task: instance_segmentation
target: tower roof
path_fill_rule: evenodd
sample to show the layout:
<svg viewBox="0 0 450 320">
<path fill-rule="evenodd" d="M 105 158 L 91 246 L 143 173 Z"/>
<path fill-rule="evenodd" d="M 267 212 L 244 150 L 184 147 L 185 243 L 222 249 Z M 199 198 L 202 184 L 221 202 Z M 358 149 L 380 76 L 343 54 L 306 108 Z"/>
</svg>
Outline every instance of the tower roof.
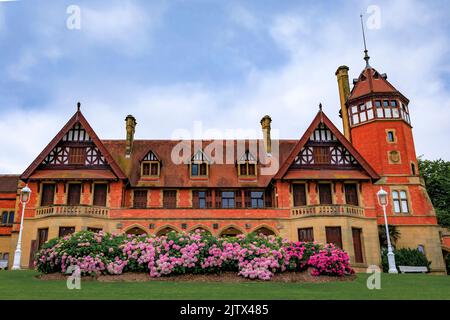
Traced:
<svg viewBox="0 0 450 320">
<path fill-rule="evenodd" d="M 349 96 L 348 100 L 353 100 L 367 95 L 374 94 L 398 94 L 408 102 L 410 101 L 400 93 L 387 79 L 387 74 L 381 74 L 376 70 L 368 65 L 361 73 L 357 79 L 354 79 L 353 83 L 354 85 Z"/>
</svg>

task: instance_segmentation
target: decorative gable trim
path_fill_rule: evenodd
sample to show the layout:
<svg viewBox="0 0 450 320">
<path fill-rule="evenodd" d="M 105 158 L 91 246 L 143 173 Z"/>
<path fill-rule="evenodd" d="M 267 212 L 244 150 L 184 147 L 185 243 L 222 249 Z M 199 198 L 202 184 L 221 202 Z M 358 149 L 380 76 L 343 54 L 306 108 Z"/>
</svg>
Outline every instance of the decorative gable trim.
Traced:
<svg viewBox="0 0 450 320">
<path fill-rule="evenodd" d="M 361 165 L 362 168 L 368 173 L 371 178 L 376 180 L 380 178 L 376 172 L 362 156 L 357 151 L 352 145 L 334 125 L 328 117 L 320 110 L 306 131 L 291 152 L 283 164 L 278 172 L 274 177 L 274 179 L 282 179 L 286 174 L 290 167 L 296 160 L 301 153 L 305 145 L 315 134 L 316 129 L 322 123 L 328 128 L 337 140 L 337 142 L 340 142 L 345 149 L 348 150 L 348 156 L 350 156 Z M 353 161 L 351 157 L 348 161 Z"/>
<path fill-rule="evenodd" d="M 36 171 L 40 164 L 46 161 L 51 161 L 52 157 L 52 152 L 67 152 L 63 150 L 58 150 L 57 146 L 60 141 L 74 141 L 73 138 L 77 141 L 92 141 L 96 147 L 91 152 L 87 151 L 88 159 L 95 162 L 94 155 L 99 153 L 104 157 L 100 159 L 104 159 L 110 166 L 117 178 L 122 179 L 126 179 L 125 175 L 104 146 L 79 109 L 66 124 L 39 155 L 23 173 L 20 178 L 22 180 L 28 180 L 32 174 Z"/>
</svg>

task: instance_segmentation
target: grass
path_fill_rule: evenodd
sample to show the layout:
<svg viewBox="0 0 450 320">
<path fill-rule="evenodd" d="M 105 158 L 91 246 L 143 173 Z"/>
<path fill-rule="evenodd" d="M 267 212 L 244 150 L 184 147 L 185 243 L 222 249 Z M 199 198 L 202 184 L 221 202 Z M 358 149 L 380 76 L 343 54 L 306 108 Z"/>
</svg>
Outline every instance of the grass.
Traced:
<svg viewBox="0 0 450 320">
<path fill-rule="evenodd" d="M 225 299 L 230 300 L 261 299 L 265 300 L 288 299 L 450 299 L 450 276 L 440 276 L 416 274 L 403 274 L 397 275 L 381 274 L 381 290 L 369 290 L 366 286 L 367 274 L 358 274 L 357 280 L 348 282 L 305 283 L 256 282 L 252 283 L 230 283 L 170 282 L 104 282 L 86 281 L 81 283 L 81 290 L 68 290 L 64 280 L 51 280 L 47 281 L 36 279 L 37 272 L 28 270 L 23 271 L 0 271 L 0 299 L 153 299 L 166 299 L 170 300 L 181 299 Z"/>
</svg>

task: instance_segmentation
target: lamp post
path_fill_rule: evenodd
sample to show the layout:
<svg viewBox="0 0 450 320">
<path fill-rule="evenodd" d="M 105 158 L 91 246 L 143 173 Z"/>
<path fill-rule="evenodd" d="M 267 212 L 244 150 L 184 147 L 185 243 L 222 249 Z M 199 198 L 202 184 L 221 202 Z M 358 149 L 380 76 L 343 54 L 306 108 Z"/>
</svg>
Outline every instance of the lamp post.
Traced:
<svg viewBox="0 0 450 320">
<path fill-rule="evenodd" d="M 14 261 L 13 265 L 12 270 L 20 270 L 21 252 L 21 245 L 23 228 L 25 209 L 27 203 L 29 202 L 31 193 L 31 189 L 30 189 L 27 184 L 21 191 L 20 196 L 20 202 L 22 205 L 22 213 L 21 218 L 19 235 L 17 245 L 14 256 Z"/>
<path fill-rule="evenodd" d="M 395 263 L 395 257 L 391 244 L 387 219 L 386 208 L 388 201 L 388 193 L 380 187 L 380 189 L 377 193 L 378 202 L 383 209 L 385 225 L 387 241 L 388 245 L 388 251 L 387 256 L 388 260 L 389 268 L 388 272 L 390 273 L 397 274 L 398 272 Z"/>
</svg>

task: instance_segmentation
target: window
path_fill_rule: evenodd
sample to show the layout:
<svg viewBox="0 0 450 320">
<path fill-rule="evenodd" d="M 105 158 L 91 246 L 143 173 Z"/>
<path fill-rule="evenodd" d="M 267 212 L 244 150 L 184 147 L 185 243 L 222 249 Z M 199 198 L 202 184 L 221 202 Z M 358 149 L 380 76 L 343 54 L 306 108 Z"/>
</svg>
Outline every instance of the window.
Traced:
<svg viewBox="0 0 450 320">
<path fill-rule="evenodd" d="M 176 190 L 164 190 L 163 193 L 163 207 L 166 208 L 176 208 L 177 192 Z"/>
<path fill-rule="evenodd" d="M 8 212 L 3 212 L 2 215 L 2 224 L 5 225 L 8 223 Z"/>
<path fill-rule="evenodd" d="M 55 185 L 53 184 L 44 184 L 42 185 L 41 202 L 41 206 L 46 206 L 53 205 L 54 203 Z"/>
<path fill-rule="evenodd" d="M 3 258 L 3 260 L 9 260 L 9 253 L 4 253 Z"/>
<path fill-rule="evenodd" d="M 193 193 L 193 207 L 202 209 L 207 208 L 212 208 L 211 191 L 205 190 L 194 190 Z"/>
<path fill-rule="evenodd" d="M 74 233 L 75 231 L 75 227 L 59 227 L 59 237 L 63 237 Z"/>
<path fill-rule="evenodd" d="M 313 242 L 314 240 L 314 236 L 313 229 L 312 227 L 310 228 L 299 228 L 298 231 L 298 237 L 299 241 L 304 242 Z"/>
<path fill-rule="evenodd" d="M 395 190 L 393 192 L 392 190 L 392 195 L 394 207 L 394 212 L 397 213 L 407 213 L 409 212 L 409 208 L 407 195 L 406 191 L 402 190 L 399 191 Z"/>
<path fill-rule="evenodd" d="M 70 184 L 68 185 L 68 189 L 67 204 L 70 206 L 76 206 L 80 204 L 81 196 L 81 184 Z"/>
<path fill-rule="evenodd" d="M 390 106 L 393 107 L 397 107 L 397 101 L 395 100 L 391 100 L 390 102 Z"/>
<path fill-rule="evenodd" d="M 243 163 L 239 164 L 239 175 L 244 176 L 256 176 L 256 163 L 255 163 L 245 162 L 247 163 Z"/>
<path fill-rule="evenodd" d="M 362 263 L 364 262 L 363 257 L 362 242 L 361 238 L 362 232 L 362 230 L 358 228 L 352 228 L 353 248 L 354 246 L 355 262 L 358 263 Z"/>
<path fill-rule="evenodd" d="M 273 207 L 273 193 L 272 188 L 269 188 L 265 190 L 265 206 L 266 208 L 270 208 Z"/>
<path fill-rule="evenodd" d="M 159 176 L 159 162 L 143 162 L 142 165 L 142 176 L 151 176 L 155 177 Z"/>
<path fill-rule="evenodd" d="M 412 175 L 416 175 L 416 168 L 414 163 L 411 163 L 411 171 Z"/>
<path fill-rule="evenodd" d="M 341 227 L 326 227 L 326 242 L 328 243 L 332 243 L 336 246 L 342 249 L 342 244 Z"/>
<path fill-rule="evenodd" d="M 423 254 L 425 254 L 425 250 L 424 245 L 420 244 L 419 244 L 417 249 L 419 249 L 417 250 Z"/>
<path fill-rule="evenodd" d="M 207 176 L 207 163 L 192 163 L 191 166 L 191 176 Z"/>
<path fill-rule="evenodd" d="M 190 173 L 191 177 L 204 177 L 208 176 L 208 162 L 209 162 L 204 153 L 200 150 L 192 157 L 190 167 Z"/>
<path fill-rule="evenodd" d="M 264 208 L 264 192 L 262 191 L 254 191 L 246 190 L 245 195 L 245 199 L 246 207 L 251 208 Z"/>
<path fill-rule="evenodd" d="M 222 191 L 221 196 L 222 208 L 235 208 L 235 192 L 233 191 Z"/>
<path fill-rule="evenodd" d="M 314 163 L 317 164 L 329 164 L 331 161 L 331 157 L 330 148 L 328 147 L 314 147 L 313 149 L 313 153 Z"/>
<path fill-rule="evenodd" d="M 319 194 L 320 204 L 332 204 L 332 197 L 331 184 L 319 184 Z"/>
<path fill-rule="evenodd" d="M 390 106 L 389 105 L 389 101 L 388 100 L 384 100 L 383 102 L 383 106 L 386 107 Z"/>
<path fill-rule="evenodd" d="M 352 205 L 357 206 L 359 205 L 358 198 L 357 185 L 355 184 L 345 184 L 345 188 L 344 186 L 345 192 L 345 197 L 346 203 Z"/>
<path fill-rule="evenodd" d="M 395 135 L 394 131 L 390 130 L 388 131 L 387 132 L 387 138 L 388 142 L 392 143 L 395 142 Z"/>
<path fill-rule="evenodd" d="M 42 247 L 48 239 L 48 228 L 40 228 L 42 229 L 38 229 L 38 235 L 37 248 L 38 250 L 42 248 Z M 61 234 L 61 230 L 60 228 L 60 232 Z"/>
<path fill-rule="evenodd" d="M 147 206 L 147 190 L 134 190 L 133 207 L 136 208 L 146 208 Z"/>
<path fill-rule="evenodd" d="M 11 225 L 14 223 L 14 211 L 10 211 L 9 214 L 8 224 Z"/>
<path fill-rule="evenodd" d="M 107 184 L 96 184 L 95 183 L 94 188 L 93 205 L 98 206 L 106 206 L 107 202 L 107 188 L 108 188 Z"/>
<path fill-rule="evenodd" d="M 91 231 L 92 232 L 97 233 L 103 230 L 102 229 L 102 228 L 89 227 L 88 226 L 87 231 Z"/>
<path fill-rule="evenodd" d="M 84 147 L 70 147 L 69 150 L 69 164 L 72 165 L 83 165 L 85 164 L 86 156 L 86 148 Z"/>
<path fill-rule="evenodd" d="M 294 207 L 302 206 L 306 206 L 307 205 L 306 196 L 306 188 L 305 184 L 294 184 L 293 187 L 293 201 Z"/>
<path fill-rule="evenodd" d="M 378 107 L 376 108 L 381 107 L 381 101 L 380 100 L 376 100 L 375 103 L 375 107 Z"/>
</svg>

